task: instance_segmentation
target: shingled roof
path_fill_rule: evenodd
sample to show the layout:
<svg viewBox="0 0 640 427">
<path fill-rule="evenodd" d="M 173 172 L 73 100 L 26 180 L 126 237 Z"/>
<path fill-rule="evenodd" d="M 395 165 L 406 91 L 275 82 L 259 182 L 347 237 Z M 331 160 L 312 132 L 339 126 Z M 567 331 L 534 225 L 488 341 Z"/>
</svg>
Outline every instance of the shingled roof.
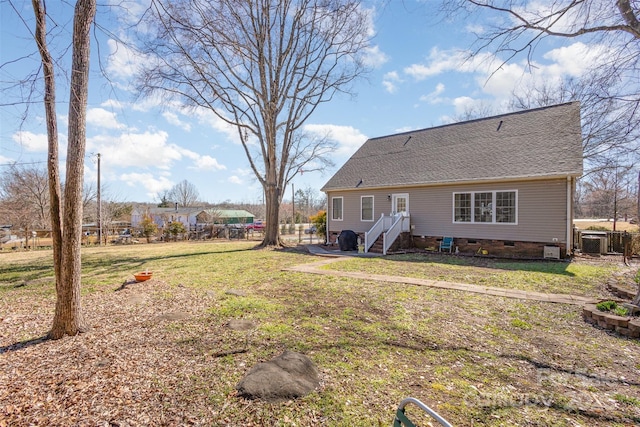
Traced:
<svg viewBox="0 0 640 427">
<path fill-rule="evenodd" d="M 563 104 L 391 135 L 367 140 L 324 186 L 323 191 L 354 189 L 463 183 L 478 181 L 497 181 L 533 179 L 582 175 L 583 168 L 580 117 L 580 106 L 578 102 Z"/>
</svg>

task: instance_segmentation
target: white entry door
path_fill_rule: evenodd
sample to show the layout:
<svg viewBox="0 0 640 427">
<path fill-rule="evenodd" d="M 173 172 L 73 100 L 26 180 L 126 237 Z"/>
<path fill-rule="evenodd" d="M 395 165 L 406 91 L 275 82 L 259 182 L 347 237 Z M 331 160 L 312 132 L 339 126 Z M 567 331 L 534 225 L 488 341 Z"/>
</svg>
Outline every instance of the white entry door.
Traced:
<svg viewBox="0 0 640 427">
<path fill-rule="evenodd" d="M 393 214 L 400 213 L 407 217 L 409 213 L 409 197 L 408 193 L 401 193 L 397 194 L 392 194 L 392 202 Z"/>
</svg>

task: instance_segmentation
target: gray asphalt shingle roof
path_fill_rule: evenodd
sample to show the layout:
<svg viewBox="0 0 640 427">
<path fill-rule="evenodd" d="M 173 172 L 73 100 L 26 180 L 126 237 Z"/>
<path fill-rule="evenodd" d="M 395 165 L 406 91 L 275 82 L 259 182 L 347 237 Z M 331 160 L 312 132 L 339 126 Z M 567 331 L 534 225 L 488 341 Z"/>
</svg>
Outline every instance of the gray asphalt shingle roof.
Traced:
<svg viewBox="0 0 640 427">
<path fill-rule="evenodd" d="M 580 117 L 580 106 L 578 101 L 497 116 L 370 139 L 349 159 L 323 187 L 323 191 L 346 189 L 416 185 L 430 185 L 481 180 L 509 180 L 564 176 L 581 176 L 583 168 Z"/>
</svg>

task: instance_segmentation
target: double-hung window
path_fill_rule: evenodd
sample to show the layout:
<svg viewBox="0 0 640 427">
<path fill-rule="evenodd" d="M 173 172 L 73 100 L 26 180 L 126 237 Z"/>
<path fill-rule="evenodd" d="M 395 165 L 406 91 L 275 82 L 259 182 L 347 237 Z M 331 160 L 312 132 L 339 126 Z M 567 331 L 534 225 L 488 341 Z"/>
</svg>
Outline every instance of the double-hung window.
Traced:
<svg viewBox="0 0 640 427">
<path fill-rule="evenodd" d="M 517 190 L 510 190 L 508 191 L 487 191 L 454 193 L 453 202 L 453 219 L 454 223 L 517 224 Z"/>
<path fill-rule="evenodd" d="M 454 222 L 471 222 L 471 201 L 472 193 L 454 193 Z"/>
<path fill-rule="evenodd" d="M 361 196 L 361 221 L 373 221 L 374 217 L 374 196 Z"/>
<path fill-rule="evenodd" d="M 331 215 L 332 220 L 339 220 L 339 221 L 343 220 L 343 197 L 333 197 L 332 200 L 332 217 Z"/>
<path fill-rule="evenodd" d="M 517 223 L 516 214 L 516 191 L 505 191 L 503 192 L 496 192 L 496 208 L 495 221 L 498 223 Z"/>
</svg>

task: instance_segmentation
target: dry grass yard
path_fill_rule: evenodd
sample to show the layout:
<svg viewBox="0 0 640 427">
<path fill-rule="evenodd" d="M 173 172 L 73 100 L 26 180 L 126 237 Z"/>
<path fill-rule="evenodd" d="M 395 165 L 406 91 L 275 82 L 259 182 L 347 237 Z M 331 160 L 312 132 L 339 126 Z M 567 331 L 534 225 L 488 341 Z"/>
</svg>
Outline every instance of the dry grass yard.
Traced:
<svg viewBox="0 0 640 427">
<path fill-rule="evenodd" d="M 640 341 L 613 336 L 582 321 L 580 306 L 535 302 L 418 286 L 282 271 L 287 267 L 319 260 L 301 249 L 254 250 L 255 242 L 206 242 L 97 247 L 83 249 L 83 309 L 90 331 L 56 341 L 42 340 L 51 323 L 55 299 L 50 251 L 0 252 L 0 426 L 391 426 L 397 404 L 410 395 L 430 405 L 455 426 L 628 426 L 640 423 Z M 615 261 L 564 263 L 474 261 L 470 258 L 413 254 L 370 259 L 360 258 L 334 264 L 325 268 L 421 277 L 598 297 L 611 297 L 603 284 L 612 276 L 632 272 Z M 301 399 L 274 403 L 247 400 L 237 395 L 235 386 L 251 367 L 287 349 L 303 353 L 313 360 L 321 374 L 321 388 Z M 226 327 L 234 318 L 254 321 L 254 330 L 238 331 Z M 152 280 L 133 284 L 133 273 L 146 269 L 153 271 Z M 419 413 L 408 411 L 420 426 L 431 425 Z"/>
<path fill-rule="evenodd" d="M 613 230 L 613 220 L 574 220 L 574 224 L 578 229 L 582 230 L 586 230 L 590 227 L 602 227 L 608 230 Z M 633 224 L 627 221 L 616 221 L 616 231 L 640 232 L 638 224 Z"/>
</svg>

